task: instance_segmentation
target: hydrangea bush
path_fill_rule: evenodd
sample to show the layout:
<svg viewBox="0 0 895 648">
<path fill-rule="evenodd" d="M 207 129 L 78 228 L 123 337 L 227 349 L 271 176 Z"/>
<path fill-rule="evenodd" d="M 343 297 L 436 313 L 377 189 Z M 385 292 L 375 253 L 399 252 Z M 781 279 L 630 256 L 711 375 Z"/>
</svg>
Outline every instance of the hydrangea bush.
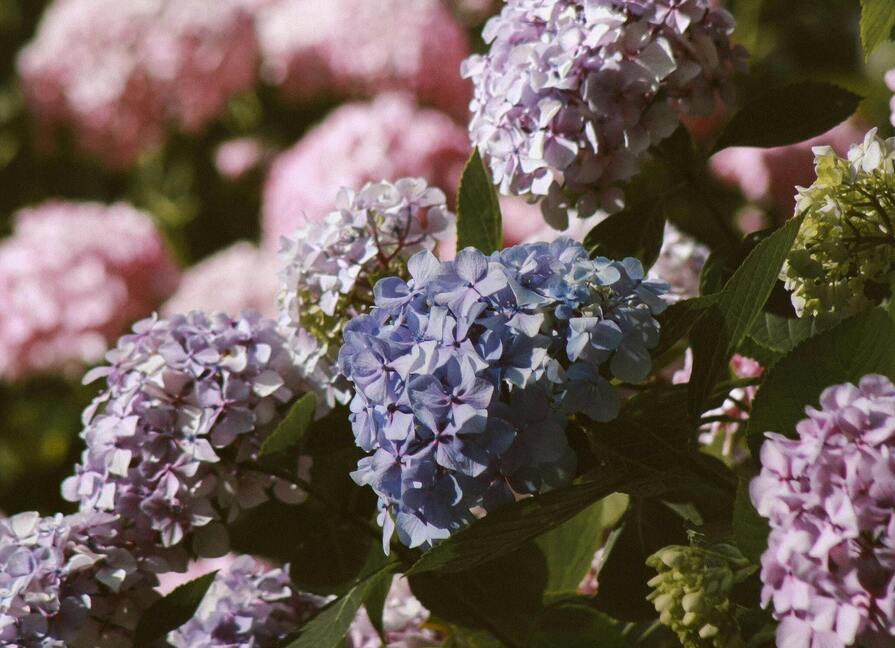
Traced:
<svg viewBox="0 0 895 648">
<path fill-rule="evenodd" d="M 419 648 L 441 646 L 692 648 L 888 648 L 895 644 L 895 158 L 890 120 L 892 33 L 886 2 L 723 3 L 719 0 L 96 0 L 0 0 L 0 493 L 0 645 L 15 647 Z"/>
</svg>

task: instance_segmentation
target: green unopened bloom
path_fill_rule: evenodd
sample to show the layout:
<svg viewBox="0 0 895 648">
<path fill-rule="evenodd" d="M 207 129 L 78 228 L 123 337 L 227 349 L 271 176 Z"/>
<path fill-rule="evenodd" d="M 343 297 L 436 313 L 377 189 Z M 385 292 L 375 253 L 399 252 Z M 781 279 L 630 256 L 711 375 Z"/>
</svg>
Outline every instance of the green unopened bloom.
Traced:
<svg viewBox="0 0 895 648">
<path fill-rule="evenodd" d="M 804 213 L 804 220 L 794 245 L 782 269 L 780 277 L 792 293 L 792 302 L 799 316 L 808 315 L 839 319 L 861 310 L 880 298 L 881 291 L 892 282 L 895 260 L 895 139 L 881 140 L 874 129 L 867 133 L 863 144 L 852 146 L 847 159 L 842 159 L 829 147 L 814 148 L 817 179 L 809 188 L 799 188 L 797 213 Z"/>
<path fill-rule="evenodd" d="M 753 569 L 748 560 L 732 545 L 720 544 L 708 548 L 671 545 L 662 549 L 646 559 L 647 564 L 659 572 L 649 583 L 654 590 L 649 597 L 660 616 L 660 621 L 674 631 L 685 648 L 736 648 L 744 645 L 734 614 L 734 605 L 730 600 L 730 593 L 734 585 L 748 575 Z"/>
</svg>

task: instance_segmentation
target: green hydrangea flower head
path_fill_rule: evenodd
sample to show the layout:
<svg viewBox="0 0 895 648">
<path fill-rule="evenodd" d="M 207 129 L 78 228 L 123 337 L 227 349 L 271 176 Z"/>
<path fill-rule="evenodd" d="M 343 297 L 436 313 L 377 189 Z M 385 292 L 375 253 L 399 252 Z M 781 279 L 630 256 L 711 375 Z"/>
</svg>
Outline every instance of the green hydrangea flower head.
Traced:
<svg viewBox="0 0 895 648">
<path fill-rule="evenodd" d="M 674 631 L 685 648 L 737 648 L 745 646 L 735 618 L 735 607 L 730 598 L 732 587 L 755 569 L 736 547 L 728 544 L 717 544 L 710 547 L 680 546 L 674 545 L 663 548 L 648 558 L 646 562 L 659 573 L 647 583 L 655 590 L 648 597 L 660 615 L 660 622 Z"/>
<path fill-rule="evenodd" d="M 881 298 L 892 279 L 895 267 L 895 138 L 882 140 L 874 129 L 867 133 L 863 143 L 853 146 L 844 160 L 828 146 L 814 148 L 817 180 L 809 188 L 798 188 L 797 213 L 804 214 L 804 220 L 794 245 L 783 267 L 780 275 L 791 295 L 792 302 L 798 315 L 837 319 L 856 313 Z"/>
</svg>

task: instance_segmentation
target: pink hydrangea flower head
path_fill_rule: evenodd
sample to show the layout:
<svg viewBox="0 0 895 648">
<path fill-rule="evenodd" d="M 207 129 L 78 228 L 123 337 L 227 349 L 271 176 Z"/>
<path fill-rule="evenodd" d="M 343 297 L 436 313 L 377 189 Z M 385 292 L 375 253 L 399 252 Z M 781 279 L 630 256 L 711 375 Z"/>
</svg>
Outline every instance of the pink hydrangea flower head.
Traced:
<svg viewBox="0 0 895 648">
<path fill-rule="evenodd" d="M 252 17 L 240 0 L 56 0 L 47 9 L 33 41 L 19 54 L 18 69 L 26 98 L 39 123 L 49 130 L 58 125 L 70 126 L 82 147 L 114 166 L 128 166 L 144 151 L 159 145 L 169 124 L 188 132 L 198 131 L 222 111 L 232 95 L 252 87 L 256 81 L 257 50 Z"/>
<path fill-rule="evenodd" d="M 243 240 L 201 261 L 185 271 L 177 291 L 162 307 L 162 315 L 167 316 L 193 311 L 237 313 L 247 309 L 256 311 L 267 317 L 274 317 L 276 313 L 278 285 L 277 274 L 278 268 L 276 255 Z"/>
<path fill-rule="evenodd" d="M 747 456 L 746 451 L 738 446 L 741 423 L 736 421 L 746 421 L 749 417 L 749 410 L 759 387 L 751 385 L 732 389 L 720 407 L 705 411 L 702 417 L 724 417 L 724 420 L 707 423 L 700 429 L 699 442 L 706 446 L 712 446 L 720 442 L 720 450 L 722 455 L 735 463 L 744 460 Z M 738 379 L 760 378 L 765 370 L 756 360 L 735 353 L 730 362 L 730 369 L 733 376 Z M 673 374 L 672 381 L 675 385 L 686 383 L 690 380 L 693 362 L 692 350 L 688 348 L 685 353 L 684 366 Z"/>
<path fill-rule="evenodd" d="M 750 496 L 759 514 L 769 519 L 771 529 L 767 549 L 762 557 L 762 605 L 771 606 L 779 624 L 777 632 L 778 645 L 835 648 L 853 645 L 889 647 L 895 634 L 895 387 L 887 377 L 867 374 L 857 385 L 847 383 L 828 388 L 820 396 L 820 409 L 806 407 L 807 417 L 797 424 L 795 439 L 769 432 L 761 450 L 762 473 L 750 483 Z"/>
<path fill-rule="evenodd" d="M 406 90 L 425 102 L 459 117 L 464 117 L 471 94 L 471 86 L 459 76 L 460 63 L 469 53 L 468 37 L 441 0 L 275 0 L 260 11 L 258 17 L 258 36 L 263 59 L 263 72 L 269 81 L 282 87 L 285 94 L 295 99 L 307 101 L 323 97 L 348 97 L 371 96 L 384 90 Z"/>
<path fill-rule="evenodd" d="M 230 180 L 238 180 L 257 167 L 263 162 L 267 154 L 264 144 L 258 139 L 253 137 L 242 137 L 226 141 L 219 145 L 215 151 L 214 158 L 215 167 L 221 176 Z"/>
<path fill-rule="evenodd" d="M 724 183 L 738 188 L 749 201 L 773 208 L 786 217 L 794 213 L 798 186 L 809 186 L 814 180 L 815 176 L 813 147 L 829 144 L 840 156 L 845 156 L 851 146 L 862 141 L 866 131 L 850 120 L 839 125 L 822 135 L 794 145 L 773 148 L 733 147 L 720 151 L 711 158 L 710 167 L 713 174 Z"/>
<path fill-rule="evenodd" d="M 16 214 L 13 236 L 0 243 L 0 371 L 0 378 L 15 379 L 31 374 L 52 371 L 75 372 L 84 365 L 100 360 L 109 343 L 134 320 L 150 312 L 176 288 L 179 273 L 150 217 L 124 203 L 105 205 L 94 203 L 49 202 L 39 206 L 22 210 Z"/>
<path fill-rule="evenodd" d="M 469 153 L 469 144 L 464 130 L 444 114 L 430 109 L 420 109 L 407 95 L 387 94 L 367 103 L 347 104 L 334 111 L 318 126 L 309 132 L 294 146 L 273 161 L 264 188 L 262 208 L 264 246 L 273 251 L 278 249 L 280 237 L 291 235 L 294 230 L 308 221 L 319 221 L 334 208 L 335 197 L 343 186 L 358 190 L 367 182 L 388 178 L 421 177 L 451 196 L 455 194 L 464 162 Z"/>
<path fill-rule="evenodd" d="M 634 175 L 646 150 L 671 134 L 679 124 L 679 114 L 711 115 L 720 99 L 731 100 L 733 74 L 745 66 L 745 54 L 729 42 L 734 20 L 726 11 L 713 9 L 703 0 L 508 0 L 500 15 L 488 20 L 482 35 L 491 48 L 486 55 L 475 55 L 464 62 L 463 75 L 474 82 L 470 136 L 486 158 L 501 192 L 539 198 L 547 221 L 562 229 L 571 209 L 584 217 L 621 208 L 623 194 L 618 184 Z"/>
</svg>

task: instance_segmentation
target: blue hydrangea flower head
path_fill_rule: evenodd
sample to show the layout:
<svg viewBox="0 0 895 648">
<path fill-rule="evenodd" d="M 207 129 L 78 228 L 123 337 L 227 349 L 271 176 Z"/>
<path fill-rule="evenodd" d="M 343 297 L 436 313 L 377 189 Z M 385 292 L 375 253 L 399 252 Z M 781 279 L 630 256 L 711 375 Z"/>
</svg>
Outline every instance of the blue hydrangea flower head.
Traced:
<svg viewBox="0 0 895 648">
<path fill-rule="evenodd" d="M 407 264 L 409 278 L 385 277 L 374 286 L 374 308 L 346 324 L 338 364 L 355 388 L 350 415 L 357 445 L 367 453 L 352 476 L 360 484 L 368 485 L 378 494 L 386 549 L 393 529 L 407 546 L 429 546 L 467 524 L 477 508 L 489 511 L 521 495 L 542 492 L 569 482 L 577 462 L 564 434 L 568 415 L 579 414 L 604 422 L 618 414 L 619 398 L 610 381 L 639 382 L 651 371 L 649 350 L 659 342 L 659 326 L 654 316 L 664 310 L 666 285 L 647 278 L 637 260 L 590 259 L 581 244 L 561 238 L 555 242 L 520 245 L 487 256 L 472 248 L 464 249 L 452 262 L 439 262 L 428 250 L 416 254 Z"/>
</svg>

